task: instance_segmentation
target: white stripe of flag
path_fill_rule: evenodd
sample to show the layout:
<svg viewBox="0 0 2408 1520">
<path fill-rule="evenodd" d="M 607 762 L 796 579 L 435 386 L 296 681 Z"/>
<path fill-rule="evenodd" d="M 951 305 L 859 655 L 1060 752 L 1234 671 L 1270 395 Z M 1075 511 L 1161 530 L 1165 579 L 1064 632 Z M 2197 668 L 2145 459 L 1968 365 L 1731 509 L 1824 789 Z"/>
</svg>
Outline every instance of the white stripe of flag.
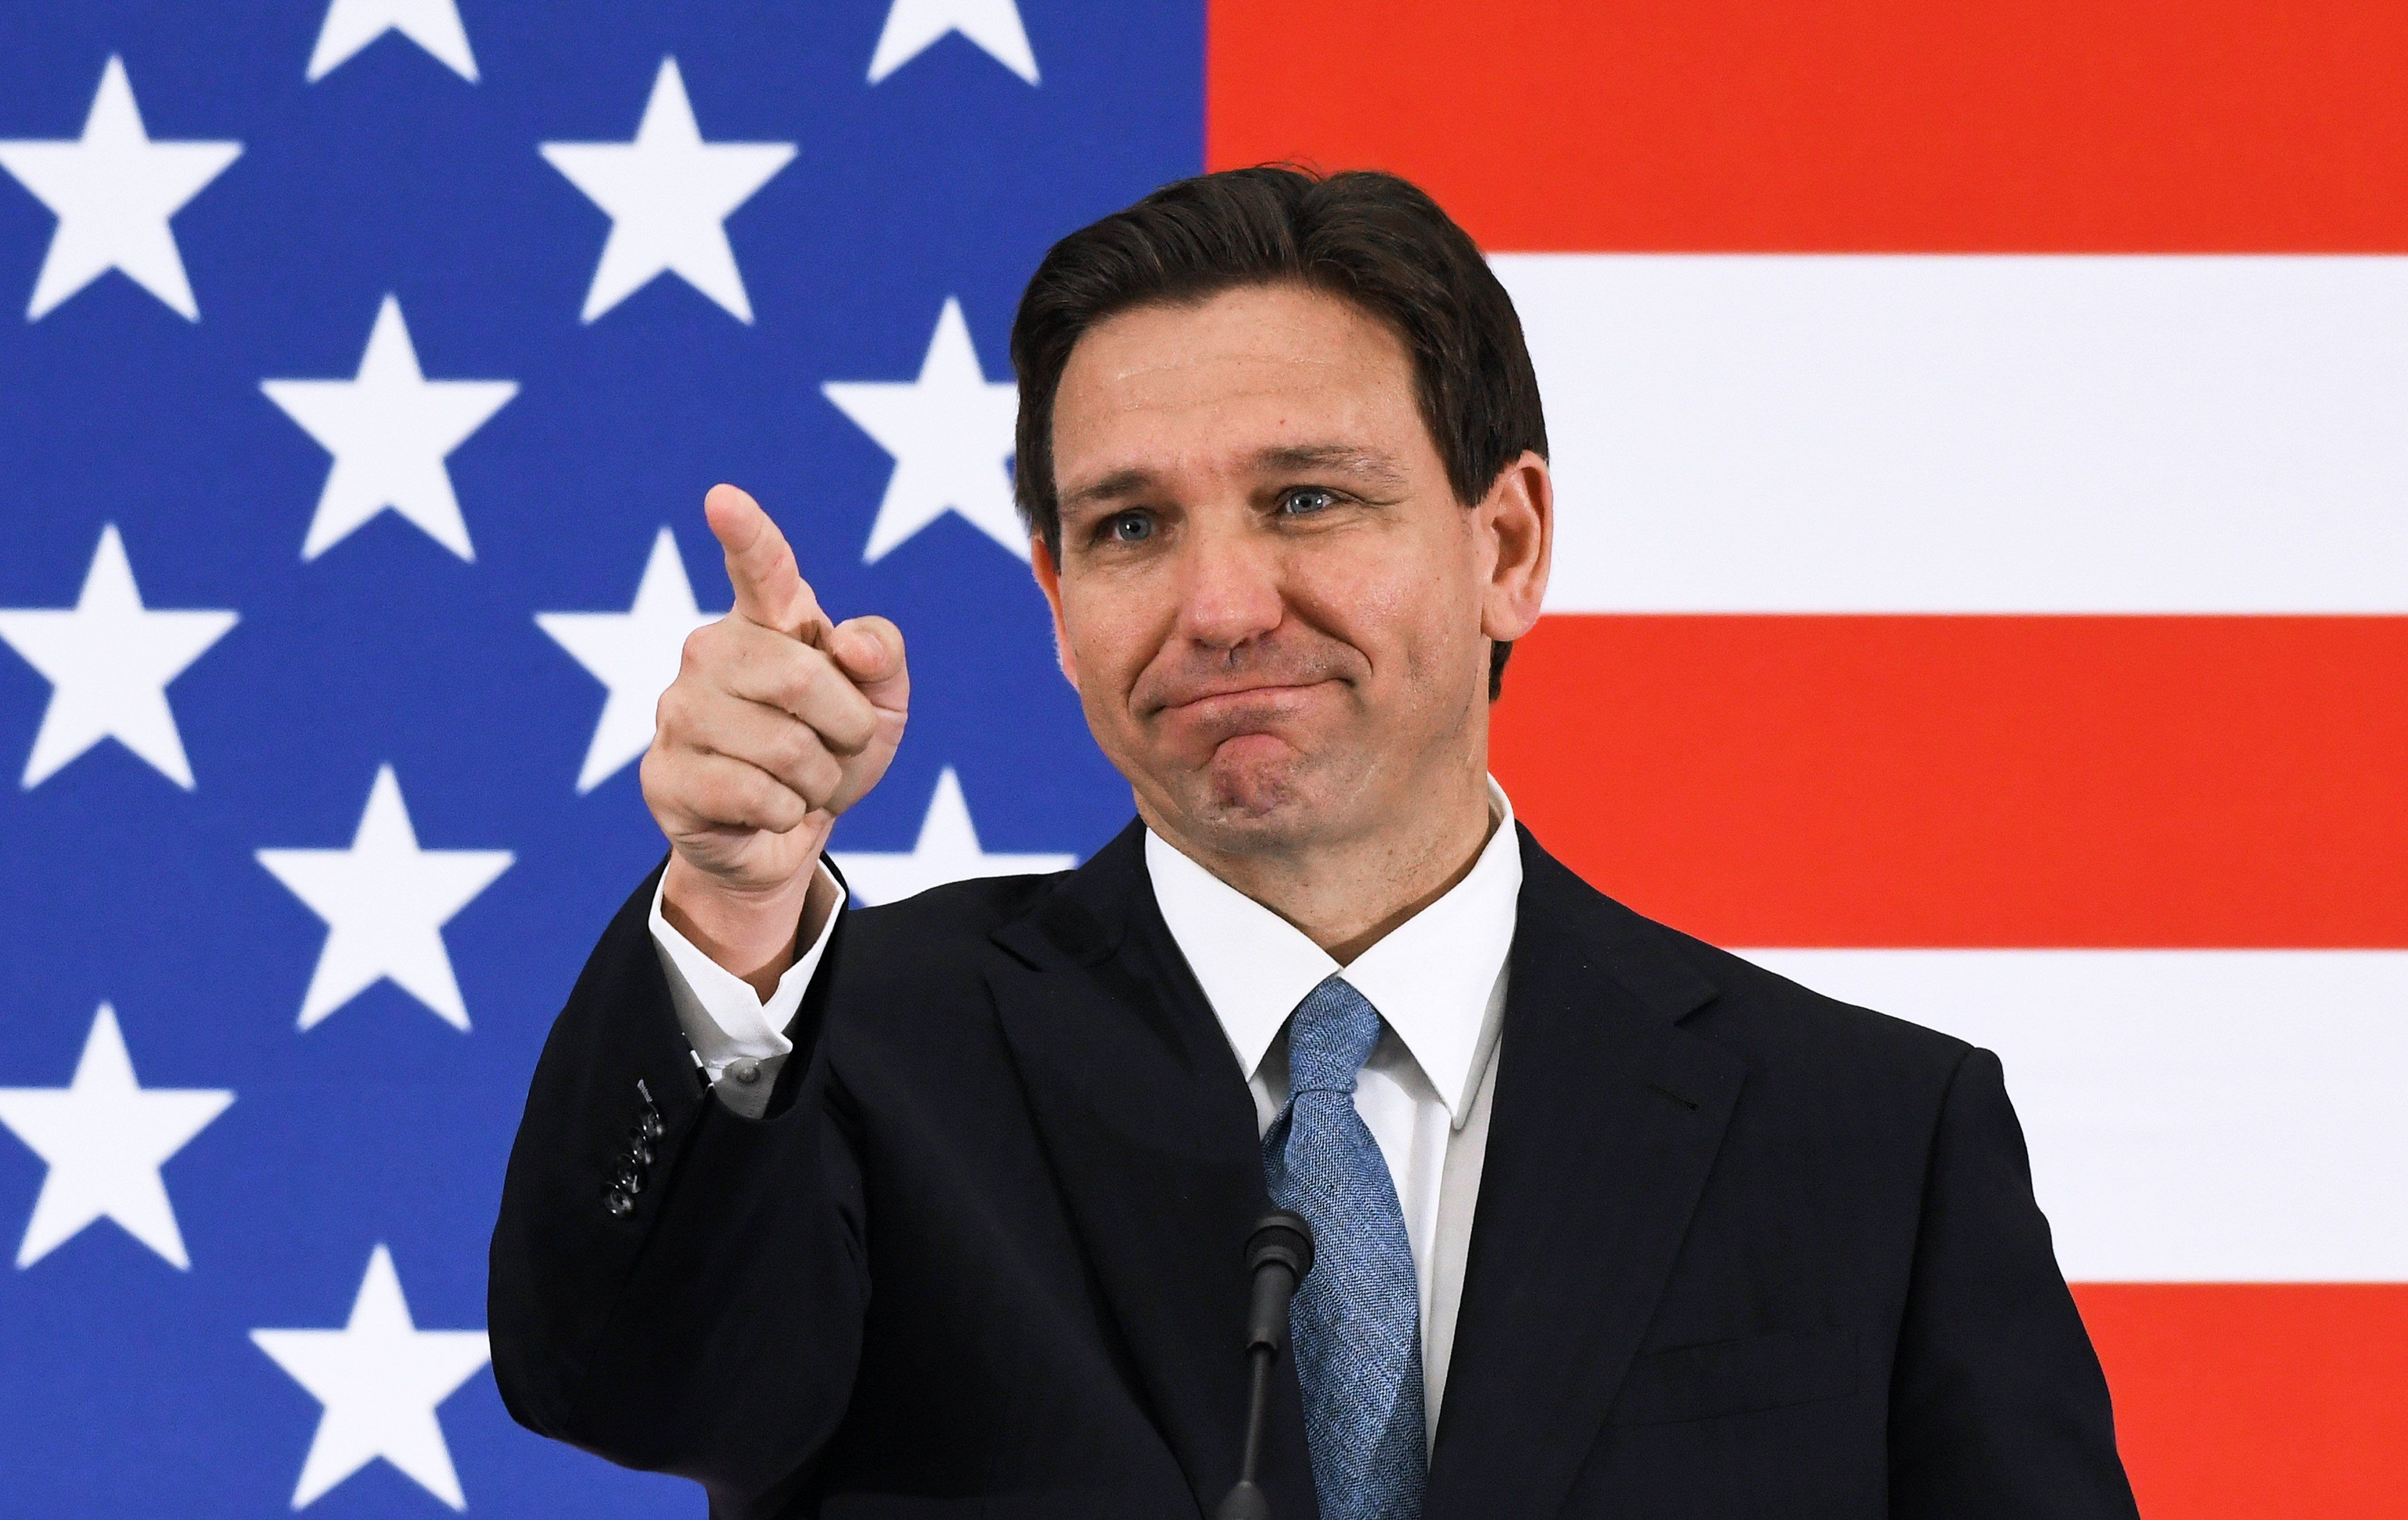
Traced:
<svg viewBox="0 0 2408 1520">
<path fill-rule="evenodd" d="M 2059 1262 L 2071 1280 L 2107 1282 L 2408 1282 L 2408 1120 L 2403 1120 L 2403 1073 L 2408 1073 L 2408 951 L 1748 950 L 1745 957 L 1829 996 L 1945 1031 L 1999 1053 L 2029 1145 L 2037 1195 L 2054 1227 Z"/>
<path fill-rule="evenodd" d="M 2379 257 L 1505 254 L 1493 262 L 1522 311 L 1546 401 L 1562 520 L 1549 609 L 1569 612 L 2408 613 L 2408 259 Z"/>
</svg>

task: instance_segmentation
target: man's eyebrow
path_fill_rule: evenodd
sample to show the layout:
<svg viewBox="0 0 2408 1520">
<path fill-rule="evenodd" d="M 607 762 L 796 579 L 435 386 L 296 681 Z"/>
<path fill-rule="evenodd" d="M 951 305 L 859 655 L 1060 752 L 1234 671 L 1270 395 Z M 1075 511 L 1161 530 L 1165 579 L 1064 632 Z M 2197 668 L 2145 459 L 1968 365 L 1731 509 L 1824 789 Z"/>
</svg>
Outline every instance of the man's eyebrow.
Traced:
<svg viewBox="0 0 2408 1520">
<path fill-rule="evenodd" d="M 1407 483 L 1405 472 L 1391 456 L 1379 451 L 1345 443 L 1326 442 L 1275 446 L 1257 451 L 1252 462 L 1259 473 L 1331 471 L 1401 490 Z"/>
<path fill-rule="evenodd" d="M 1154 474 L 1141 466 L 1125 466 L 1108 473 L 1097 480 L 1064 494 L 1059 500 L 1057 510 L 1065 514 L 1088 506 L 1145 495 L 1155 483 Z"/>
<path fill-rule="evenodd" d="M 1408 481 L 1404 471 L 1390 455 L 1379 451 L 1347 443 L 1321 442 L 1273 446 L 1256 451 L 1250 463 L 1256 473 L 1268 474 L 1326 471 L 1365 480 L 1388 488 L 1402 489 Z M 1083 509 L 1147 495 L 1159 489 L 1157 475 L 1142 466 L 1127 466 L 1109 472 L 1096 480 L 1061 495 L 1057 510 L 1065 516 Z"/>
</svg>

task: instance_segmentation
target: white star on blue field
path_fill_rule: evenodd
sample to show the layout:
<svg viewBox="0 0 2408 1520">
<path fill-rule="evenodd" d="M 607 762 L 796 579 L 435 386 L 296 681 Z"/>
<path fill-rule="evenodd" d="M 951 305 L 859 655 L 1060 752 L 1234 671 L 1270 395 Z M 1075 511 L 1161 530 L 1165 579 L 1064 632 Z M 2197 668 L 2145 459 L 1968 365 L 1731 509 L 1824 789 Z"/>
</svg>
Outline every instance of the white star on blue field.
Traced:
<svg viewBox="0 0 2408 1520">
<path fill-rule="evenodd" d="M 483 0 L 315 0 L 267 7 L 98 0 L 19 9 L 0 55 L 0 1467 L 11 1513 L 401 1516 L 466 1513 L 623 1520 L 692 1510 L 690 1484 L 615 1469 L 516 1427 L 486 1370 L 482 1274 L 497 1185 L 539 1045 L 597 935 L 666 849 L 640 798 L 640 762 L 684 638 L 731 601 L 700 499 L 720 480 L 746 485 L 779 519 L 831 614 L 885 613 L 906 632 L 915 681 L 910 732 L 885 782 L 840 822 L 832 847 L 867 904 L 968 875 L 1063 868 L 1126 822 L 1129 791 L 1097 754 L 1057 664 L 1011 496 L 1010 313 L 1031 268 L 1061 234 L 1202 165 L 1201 2 L 1128 7 L 1105 26 L 1065 0 L 850 0 L 811 7 L 509 7 Z"/>
</svg>

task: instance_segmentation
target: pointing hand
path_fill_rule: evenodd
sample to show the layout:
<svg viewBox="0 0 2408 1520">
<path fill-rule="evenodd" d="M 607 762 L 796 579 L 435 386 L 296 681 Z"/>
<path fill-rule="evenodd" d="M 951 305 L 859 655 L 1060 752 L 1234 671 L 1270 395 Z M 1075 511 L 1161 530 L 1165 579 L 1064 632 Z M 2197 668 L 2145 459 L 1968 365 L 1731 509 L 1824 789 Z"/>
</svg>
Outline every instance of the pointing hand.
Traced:
<svg viewBox="0 0 2408 1520">
<path fill-rule="evenodd" d="M 704 499 L 706 518 L 723 548 L 736 599 L 732 612 L 687 638 L 679 676 L 659 700 L 655 737 L 640 768 L 645 800 L 675 850 L 665 895 L 674 924 L 736 974 L 750 978 L 790 954 L 804 902 L 833 821 L 878 782 L 895 754 L 907 720 L 909 681 L 901 633 L 883 617 L 860 617 L 831 626 L 778 525 L 745 491 L 722 483 Z"/>
</svg>

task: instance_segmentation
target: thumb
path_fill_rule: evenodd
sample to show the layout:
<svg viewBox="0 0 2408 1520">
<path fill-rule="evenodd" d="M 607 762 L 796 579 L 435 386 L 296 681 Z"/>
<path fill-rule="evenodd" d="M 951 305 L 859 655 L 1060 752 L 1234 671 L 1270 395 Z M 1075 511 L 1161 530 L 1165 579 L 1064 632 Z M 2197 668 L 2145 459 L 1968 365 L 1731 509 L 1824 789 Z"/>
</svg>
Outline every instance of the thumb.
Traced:
<svg viewBox="0 0 2408 1520">
<path fill-rule="evenodd" d="M 705 496 L 704 511 L 710 529 L 723 547 L 726 567 L 734 592 L 736 612 L 748 621 L 812 642 L 824 621 L 812 592 L 801 577 L 793 550 L 776 523 L 749 494 L 730 483 L 715 485 Z"/>
<path fill-rule="evenodd" d="M 837 626 L 827 642 L 826 650 L 845 674 L 875 708 L 893 713 L 908 710 L 909 679 L 903 638 L 896 625 L 885 618 L 872 615 L 853 618 Z"/>
</svg>

